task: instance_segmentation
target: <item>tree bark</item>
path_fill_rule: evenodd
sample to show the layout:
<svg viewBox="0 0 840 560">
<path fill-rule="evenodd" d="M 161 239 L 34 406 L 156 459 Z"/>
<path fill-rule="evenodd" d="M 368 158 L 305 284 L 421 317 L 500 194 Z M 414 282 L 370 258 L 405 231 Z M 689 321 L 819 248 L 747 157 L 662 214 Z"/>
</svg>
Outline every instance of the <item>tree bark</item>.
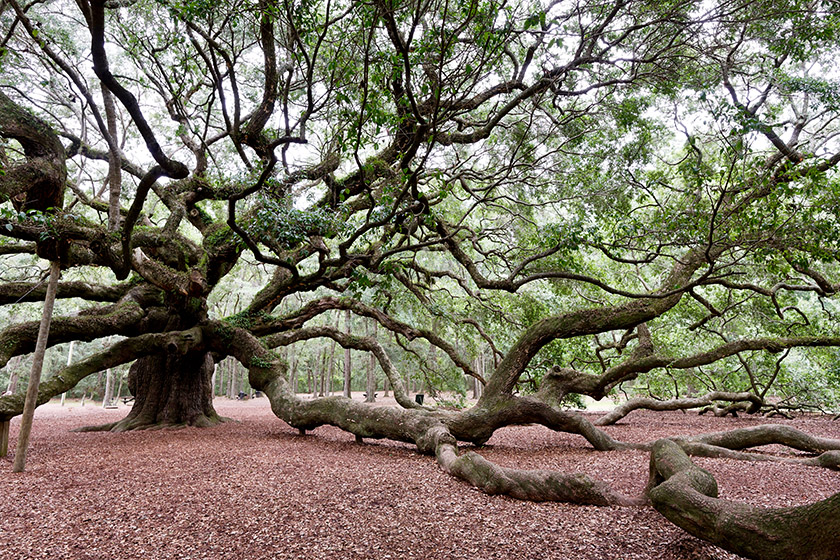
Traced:
<svg viewBox="0 0 840 560">
<path fill-rule="evenodd" d="M 212 356 L 207 352 L 199 350 L 186 353 L 165 353 L 149 355 L 138 359 L 129 370 L 129 390 L 136 397 L 130 414 L 118 422 L 102 426 L 82 429 L 84 431 L 104 430 L 123 431 L 153 428 L 191 426 L 201 427 L 212 426 L 223 421 L 213 407 L 211 382 L 214 366 Z"/>
<path fill-rule="evenodd" d="M 594 424 L 598 426 L 611 425 L 636 409 L 645 409 L 661 411 L 683 410 L 708 406 L 719 400 L 734 402 L 749 401 L 748 412 L 758 412 L 763 404 L 763 400 L 755 394 L 747 392 L 740 393 L 720 392 L 710 392 L 703 396 L 691 398 L 678 398 L 665 401 L 646 397 L 631 399 L 596 420 Z"/>
<path fill-rule="evenodd" d="M 109 367 L 106 371 L 106 381 L 103 399 L 103 408 L 106 408 L 110 406 L 112 399 L 113 386 L 112 379 L 112 372 Z"/>
<path fill-rule="evenodd" d="M 318 358 L 318 362 L 320 362 L 320 387 L 318 396 L 322 397 L 326 396 L 326 378 L 327 362 L 326 364 L 327 356 L 327 352 L 326 348 L 323 348 Z"/>
<path fill-rule="evenodd" d="M 0 420 L 0 457 L 5 457 L 8 452 L 8 445 L 10 429 L 10 420 Z"/>
<path fill-rule="evenodd" d="M 68 352 L 67 367 L 71 366 L 75 342 L 71 340 Z M 61 406 L 63 407 L 65 404 L 66 395 L 66 391 L 61 394 Z"/>
<path fill-rule="evenodd" d="M 679 444 L 670 440 L 661 440 L 653 446 L 648 494 L 654 507 L 668 519 L 693 535 L 748 558 L 759 560 L 836 560 L 840 556 L 840 492 L 820 502 L 798 507 L 767 509 L 717 498 L 717 484 L 711 474 L 693 464 Z"/>
<path fill-rule="evenodd" d="M 293 393 L 297 394 L 298 390 L 298 374 L 297 376 L 298 365 L 295 354 L 295 349 L 294 345 L 289 347 L 288 358 L 290 372 L 289 376 L 291 388 Z"/>
<path fill-rule="evenodd" d="M 121 167 L 121 155 L 118 147 L 117 138 L 118 133 L 116 109 L 113 97 L 109 89 L 101 83 L 101 90 L 106 116 L 108 133 L 111 137 L 109 144 L 109 171 L 108 176 L 109 194 L 108 231 L 118 231 L 120 224 Z"/>
<path fill-rule="evenodd" d="M 40 380 L 47 343 L 60 270 L 60 265 L 58 261 L 51 261 L 50 277 L 42 314 L 33 362 L 26 395 L 13 468 L 13 472 L 21 472 L 25 469 L 26 457 L 38 395 Z"/>
</svg>

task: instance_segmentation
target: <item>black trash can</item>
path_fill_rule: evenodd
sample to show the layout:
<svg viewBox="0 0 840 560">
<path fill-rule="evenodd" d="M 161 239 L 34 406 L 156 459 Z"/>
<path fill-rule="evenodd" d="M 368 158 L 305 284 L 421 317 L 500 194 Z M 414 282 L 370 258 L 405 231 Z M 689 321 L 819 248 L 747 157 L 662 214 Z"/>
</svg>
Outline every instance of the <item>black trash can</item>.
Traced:
<svg viewBox="0 0 840 560">
<path fill-rule="evenodd" d="M 416 393 L 415 399 L 416 403 L 422 405 L 424 401 L 424 394 L 420 393 L 418 393 L 417 395 Z"/>
</svg>

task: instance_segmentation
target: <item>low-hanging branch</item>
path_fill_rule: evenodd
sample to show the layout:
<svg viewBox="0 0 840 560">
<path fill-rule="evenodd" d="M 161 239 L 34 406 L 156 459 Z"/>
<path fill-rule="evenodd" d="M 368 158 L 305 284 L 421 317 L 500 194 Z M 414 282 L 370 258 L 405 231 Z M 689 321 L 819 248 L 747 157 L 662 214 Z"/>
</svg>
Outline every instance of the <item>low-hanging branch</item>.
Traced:
<svg viewBox="0 0 840 560">
<path fill-rule="evenodd" d="M 698 397 L 677 398 L 668 400 L 662 400 L 649 397 L 641 397 L 631 399 L 614 408 L 613 410 L 597 419 L 594 424 L 600 426 L 611 425 L 636 410 L 641 409 L 659 411 L 666 411 L 685 410 L 710 406 L 716 401 L 739 402 L 746 402 L 750 403 L 747 411 L 757 412 L 764 403 L 763 399 L 753 393 L 747 392 L 738 393 L 714 391 Z"/>
<path fill-rule="evenodd" d="M 655 509 L 671 521 L 693 535 L 741 555 L 756 560 L 788 560 L 792 558 L 812 560 L 833 560 L 840 557 L 840 539 L 825 537 L 840 534 L 840 492 L 824 500 L 804 506 L 768 509 L 718 498 L 717 482 L 709 472 L 694 465 L 678 443 L 670 440 L 661 440 L 652 447 L 648 496 Z"/>
<path fill-rule="evenodd" d="M 266 336 L 263 340 L 266 346 L 270 348 L 289 345 L 299 341 L 317 338 L 329 338 L 336 341 L 342 347 L 371 352 L 376 358 L 392 387 L 396 402 L 404 408 L 425 408 L 409 398 L 402 379 L 395 370 L 391 361 L 384 349 L 374 338 L 353 336 L 328 326 L 299 328 L 290 333 L 283 333 Z"/>
<path fill-rule="evenodd" d="M 168 333 L 152 333 L 125 339 L 112 344 L 109 348 L 59 370 L 48 379 L 40 384 L 37 400 L 38 405 L 46 403 L 53 397 L 72 389 L 83 379 L 92 374 L 130 362 L 142 356 L 160 352 L 183 351 L 197 347 L 201 342 L 201 329 L 197 328 L 186 331 L 176 331 Z M 15 394 L 0 397 L 0 421 L 5 421 L 23 412 L 23 394 Z"/>
<path fill-rule="evenodd" d="M 104 285 L 70 281 L 58 283 L 56 298 L 81 298 L 88 301 L 115 302 L 125 295 L 133 285 L 129 283 L 118 285 Z M 0 284 L 0 305 L 28 302 L 34 302 L 43 301 L 46 291 L 45 283 L 11 282 L 4 284 Z"/>
</svg>

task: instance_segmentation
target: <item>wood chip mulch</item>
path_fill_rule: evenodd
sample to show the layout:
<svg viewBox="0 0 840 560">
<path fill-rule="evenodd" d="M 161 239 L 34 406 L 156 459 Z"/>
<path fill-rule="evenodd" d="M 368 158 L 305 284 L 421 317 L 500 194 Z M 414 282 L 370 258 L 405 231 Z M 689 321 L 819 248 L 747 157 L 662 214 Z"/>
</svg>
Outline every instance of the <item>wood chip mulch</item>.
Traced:
<svg viewBox="0 0 840 560">
<path fill-rule="evenodd" d="M 51 403 L 38 408 L 25 473 L 11 473 L 19 418 L 12 421 L 9 456 L 0 460 L 0 560 L 57 559 L 87 560 L 144 559 L 406 559 L 730 560 L 740 558 L 687 535 L 649 507 L 588 507 L 551 503 L 529 503 L 484 494 L 444 474 L 431 457 L 419 455 L 411 446 L 379 440 L 356 444 L 352 435 L 325 426 L 303 437 L 272 415 L 265 398 L 242 402 L 216 399 L 219 413 L 237 420 L 212 428 L 113 433 L 74 433 L 69 429 L 113 421 L 127 414 L 128 407 L 108 411 L 94 405 L 66 407 Z M 649 471 L 646 452 L 593 452 L 580 437 L 557 433 L 536 426 L 501 429 L 479 453 L 504 466 L 582 472 L 606 481 L 625 494 L 641 494 Z M 840 473 L 812 467 L 702 459 L 696 462 L 716 474 L 722 497 L 772 507 L 809 503 L 840 491 Z M 810 417 L 790 421 L 753 418 L 721 419 L 688 414 L 636 412 L 606 431 L 624 441 L 649 441 L 661 436 L 717 431 L 778 421 L 822 436 L 840 438 L 840 421 Z"/>
</svg>

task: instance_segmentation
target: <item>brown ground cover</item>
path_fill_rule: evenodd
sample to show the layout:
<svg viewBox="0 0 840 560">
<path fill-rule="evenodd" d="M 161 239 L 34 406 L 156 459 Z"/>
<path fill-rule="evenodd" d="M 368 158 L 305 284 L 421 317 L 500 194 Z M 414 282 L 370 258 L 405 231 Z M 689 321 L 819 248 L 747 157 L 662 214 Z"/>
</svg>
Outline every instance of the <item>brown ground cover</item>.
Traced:
<svg viewBox="0 0 840 560">
<path fill-rule="evenodd" d="M 551 503 L 528 503 L 483 494 L 441 472 L 432 458 L 419 455 L 410 446 L 388 442 L 355 443 L 353 436 L 325 426 L 303 437 L 270 414 L 267 400 L 235 401 L 220 399 L 215 402 L 219 413 L 237 420 L 214 428 L 122 433 L 74 433 L 69 429 L 117 420 L 128 411 L 49 404 L 38 409 L 25 474 L 10 472 L 19 419 L 12 421 L 10 456 L 0 462 L 0 560 L 49 559 L 359 559 L 366 558 L 643 560 L 726 560 L 739 558 L 687 535 L 649 507 L 585 507 Z M 501 429 L 480 452 L 501 465 L 588 473 L 629 494 L 641 494 L 648 474 L 646 452 L 594 452 L 580 438 L 536 427 Z M 723 497 L 774 507 L 807 503 L 840 492 L 840 473 L 817 468 L 698 459 L 697 463 L 715 473 Z M 840 438 L 840 421 L 812 417 L 793 420 L 719 419 L 690 414 L 637 412 L 605 430 L 624 441 L 649 441 L 661 436 L 714 431 L 780 421 L 817 435 Z"/>
</svg>

